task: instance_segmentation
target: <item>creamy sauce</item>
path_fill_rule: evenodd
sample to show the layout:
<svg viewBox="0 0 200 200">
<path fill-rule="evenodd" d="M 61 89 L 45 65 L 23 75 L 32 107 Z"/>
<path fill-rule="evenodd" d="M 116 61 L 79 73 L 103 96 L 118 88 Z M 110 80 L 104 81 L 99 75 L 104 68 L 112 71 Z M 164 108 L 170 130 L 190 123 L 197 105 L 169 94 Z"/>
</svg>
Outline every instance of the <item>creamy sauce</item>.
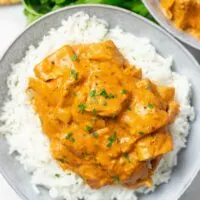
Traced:
<svg viewBox="0 0 200 200">
<path fill-rule="evenodd" d="M 165 16 L 169 19 L 173 21 L 173 22 L 176 26 L 177 27 L 191 34 L 197 38 L 200 39 L 200 1 L 198 0 L 161 0 L 161 5 L 163 9 Z"/>
<path fill-rule="evenodd" d="M 51 144 L 51 153 L 63 170 L 70 170 L 81 176 L 85 182 L 93 188 L 99 188 L 106 185 L 119 184 L 132 188 L 136 188 L 145 185 L 151 187 L 151 178 L 162 156 L 172 150 L 173 146 L 172 137 L 167 128 L 169 124 L 173 122 L 179 111 L 179 106 L 174 100 L 175 89 L 171 87 L 165 87 L 156 85 L 147 79 L 142 79 L 142 71 L 128 63 L 111 40 L 100 43 L 69 46 L 64 46 L 35 66 L 35 78 L 31 77 L 29 80 L 29 90 L 33 94 L 32 102 L 36 111 L 40 117 L 44 133 L 48 136 Z"/>
</svg>

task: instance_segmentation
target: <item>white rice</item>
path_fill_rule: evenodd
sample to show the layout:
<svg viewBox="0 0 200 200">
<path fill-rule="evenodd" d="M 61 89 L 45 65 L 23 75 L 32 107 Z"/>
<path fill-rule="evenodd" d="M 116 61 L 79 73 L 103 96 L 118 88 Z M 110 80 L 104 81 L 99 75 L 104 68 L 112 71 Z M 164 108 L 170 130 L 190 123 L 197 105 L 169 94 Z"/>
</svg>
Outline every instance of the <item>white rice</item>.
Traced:
<svg viewBox="0 0 200 200">
<path fill-rule="evenodd" d="M 4 124 L 0 129 L 5 135 L 10 145 L 10 155 L 16 150 L 19 154 L 17 158 L 31 176 L 31 182 L 38 193 L 37 186 L 41 185 L 48 189 L 51 197 L 62 197 L 68 200 L 75 200 L 83 197 L 87 200 L 110 200 L 116 197 L 119 200 L 136 200 L 137 198 L 135 191 L 127 189 L 123 187 L 109 186 L 95 191 L 83 183 L 81 178 L 74 174 L 69 175 L 67 172 L 62 171 L 51 156 L 49 149 L 49 141 L 42 131 L 40 121 L 37 115 L 30 104 L 26 93 L 25 93 L 28 83 L 28 77 L 34 76 L 33 70 L 34 66 L 48 55 L 60 47 L 66 44 L 85 43 L 97 42 L 108 39 L 112 39 L 127 59 L 138 67 L 142 68 L 144 77 L 147 77 L 159 84 L 164 85 L 174 86 L 176 90 L 176 100 L 181 104 L 180 113 L 173 125 L 170 127 L 174 140 L 174 150 L 163 158 L 153 179 L 154 183 L 153 191 L 156 185 L 169 181 L 172 169 L 177 163 L 177 154 L 181 148 L 185 147 L 186 143 L 186 136 L 188 135 L 190 127 L 190 122 L 194 117 L 194 111 L 190 104 L 190 100 L 191 86 L 185 77 L 171 70 L 172 58 L 164 58 L 158 54 L 147 38 L 139 38 L 129 33 L 125 32 L 118 27 L 110 29 L 107 23 L 95 17 L 90 17 L 84 13 L 80 12 L 70 17 L 67 21 L 63 21 L 60 28 L 50 30 L 49 34 L 44 37 L 37 48 L 30 46 L 24 58 L 20 63 L 13 65 L 13 71 L 8 79 L 9 94 L 10 98 L 5 104 L 0 119 Z M 139 191 L 142 192 L 148 192 L 147 188 Z M 56 177 L 55 174 L 60 174 L 60 177 Z"/>
</svg>

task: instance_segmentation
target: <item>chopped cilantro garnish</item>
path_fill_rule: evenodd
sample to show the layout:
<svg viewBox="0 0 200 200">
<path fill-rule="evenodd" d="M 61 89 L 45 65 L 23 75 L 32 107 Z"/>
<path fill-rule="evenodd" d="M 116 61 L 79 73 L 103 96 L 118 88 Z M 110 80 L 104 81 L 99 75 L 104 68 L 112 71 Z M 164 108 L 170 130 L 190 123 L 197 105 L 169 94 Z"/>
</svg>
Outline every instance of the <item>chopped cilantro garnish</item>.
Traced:
<svg viewBox="0 0 200 200">
<path fill-rule="evenodd" d="M 55 174 L 55 177 L 59 178 L 60 176 L 60 174 Z"/>
<path fill-rule="evenodd" d="M 124 158 L 126 158 L 130 164 L 130 161 L 128 153 L 125 153 L 124 156 Z"/>
<path fill-rule="evenodd" d="M 98 138 L 98 133 L 97 132 L 93 132 L 92 135 L 94 138 Z"/>
<path fill-rule="evenodd" d="M 94 110 L 93 108 L 92 113 L 94 116 L 97 116 L 97 112 L 95 108 Z"/>
<path fill-rule="evenodd" d="M 72 132 L 69 132 L 65 137 L 65 139 L 70 139 L 72 135 Z"/>
<path fill-rule="evenodd" d="M 114 132 L 113 135 L 111 135 L 108 139 L 107 147 L 110 147 L 108 148 L 112 147 L 112 145 L 116 140 L 117 139 L 116 136 L 116 132 Z"/>
<path fill-rule="evenodd" d="M 143 132 L 139 132 L 140 135 L 144 135 L 146 133 Z"/>
<path fill-rule="evenodd" d="M 90 132 L 92 131 L 93 127 L 89 125 L 87 125 L 86 128 L 87 131 Z"/>
<path fill-rule="evenodd" d="M 114 176 L 113 179 L 115 183 L 115 184 L 119 184 L 120 181 L 119 176 Z"/>
<path fill-rule="evenodd" d="M 78 80 L 78 74 L 73 68 L 71 71 L 71 74 L 75 80 Z"/>
<path fill-rule="evenodd" d="M 71 142 L 75 143 L 73 142 L 75 142 L 75 138 L 71 138 Z"/>
<path fill-rule="evenodd" d="M 74 61 L 76 61 L 78 58 L 78 56 L 74 54 L 75 55 L 71 56 L 71 60 Z"/>
<path fill-rule="evenodd" d="M 96 90 L 91 90 L 90 95 L 90 97 L 95 97 L 96 95 Z"/>
<path fill-rule="evenodd" d="M 121 92 L 121 94 L 126 94 L 128 92 L 124 89 L 122 89 Z"/>
<path fill-rule="evenodd" d="M 81 103 L 81 104 L 78 105 L 79 111 L 79 112 L 83 114 L 87 106 L 86 105 Z"/>
<path fill-rule="evenodd" d="M 102 89 L 99 94 L 101 96 L 103 96 L 107 99 L 114 98 L 114 95 L 112 94 L 108 94 L 105 89 Z"/>
<path fill-rule="evenodd" d="M 153 106 L 150 102 L 148 105 L 148 108 L 153 109 Z"/>
</svg>

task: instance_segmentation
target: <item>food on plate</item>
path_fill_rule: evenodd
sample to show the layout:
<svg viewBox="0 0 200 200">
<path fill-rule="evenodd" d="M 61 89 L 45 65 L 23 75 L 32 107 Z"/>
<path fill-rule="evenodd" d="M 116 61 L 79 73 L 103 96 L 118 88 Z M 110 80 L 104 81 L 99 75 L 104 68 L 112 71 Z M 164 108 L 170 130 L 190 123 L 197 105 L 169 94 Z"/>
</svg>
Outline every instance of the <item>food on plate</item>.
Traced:
<svg viewBox="0 0 200 200">
<path fill-rule="evenodd" d="M 173 149 L 173 140 L 167 126 L 174 121 L 179 111 L 179 105 L 174 99 L 175 91 L 173 87 L 168 87 L 156 85 L 148 79 L 142 79 L 142 71 L 129 63 L 123 56 L 113 42 L 110 40 L 99 43 L 74 45 L 72 46 L 68 45 L 64 46 L 46 58 L 34 67 L 35 78 L 31 77 L 29 80 L 29 90 L 32 94 L 32 102 L 36 111 L 41 119 L 43 131 L 48 137 L 51 143 L 51 151 L 53 156 L 64 170 L 71 170 L 83 178 L 83 180 L 93 188 L 99 188 L 106 185 L 121 184 L 127 187 L 136 188 L 144 185 L 148 186 L 152 185 L 151 178 L 163 155 L 164 155 Z"/>
<path fill-rule="evenodd" d="M 200 39 L 200 1 L 198 0 L 161 0 L 161 5 L 163 9 L 165 16 L 172 21 L 175 25 L 177 27 L 188 33 L 189 33 L 198 39 Z"/>
<path fill-rule="evenodd" d="M 5 135 L 10 146 L 10 153 L 17 152 L 17 158 L 31 176 L 31 182 L 38 193 L 40 189 L 36 186 L 42 186 L 48 189 L 51 197 L 75 200 L 83 198 L 87 200 L 110 200 L 116 198 L 120 200 L 137 200 L 138 192 L 143 194 L 154 190 L 156 186 L 169 181 L 173 167 L 177 164 L 177 156 L 179 151 L 186 146 L 186 137 L 189 133 L 190 123 L 194 115 L 193 108 L 190 104 L 190 84 L 185 77 L 171 70 L 172 59 L 160 56 L 147 38 L 140 38 L 119 28 L 110 28 L 107 22 L 94 16 L 91 17 L 83 12 L 79 12 L 69 17 L 59 28 L 50 30 L 49 34 L 43 38 L 37 47 L 30 46 L 23 60 L 13 65 L 12 72 L 8 78 L 9 97 L 5 103 L 0 117 L 1 123 L 1 130 Z"/>
<path fill-rule="evenodd" d="M 12 4 L 16 4 L 20 2 L 20 0 L 0 0 L 0 5 L 5 5 Z"/>
</svg>

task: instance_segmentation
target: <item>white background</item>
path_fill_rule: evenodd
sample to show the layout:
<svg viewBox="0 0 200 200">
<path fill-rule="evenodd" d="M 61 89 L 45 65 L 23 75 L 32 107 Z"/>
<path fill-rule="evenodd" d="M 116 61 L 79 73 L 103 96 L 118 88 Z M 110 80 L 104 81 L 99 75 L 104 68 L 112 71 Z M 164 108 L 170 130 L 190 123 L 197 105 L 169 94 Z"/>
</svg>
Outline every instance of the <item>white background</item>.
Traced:
<svg viewBox="0 0 200 200">
<path fill-rule="evenodd" d="M 23 14 L 23 9 L 21 5 L 16 5 L 18 6 L 12 6 L 0 7 L 0 59 L 3 54 L 3 53 L 9 45 L 24 28 L 26 25 L 26 20 Z M 17 195 L 0 174 L 0 200 L 21 200 L 21 198 Z M 192 185 L 189 189 L 184 195 L 181 199 L 182 200 L 200 200 L 200 173 L 199 175 L 195 180 Z M 200 60 L 200 52 L 190 49 L 195 56 Z"/>
</svg>

